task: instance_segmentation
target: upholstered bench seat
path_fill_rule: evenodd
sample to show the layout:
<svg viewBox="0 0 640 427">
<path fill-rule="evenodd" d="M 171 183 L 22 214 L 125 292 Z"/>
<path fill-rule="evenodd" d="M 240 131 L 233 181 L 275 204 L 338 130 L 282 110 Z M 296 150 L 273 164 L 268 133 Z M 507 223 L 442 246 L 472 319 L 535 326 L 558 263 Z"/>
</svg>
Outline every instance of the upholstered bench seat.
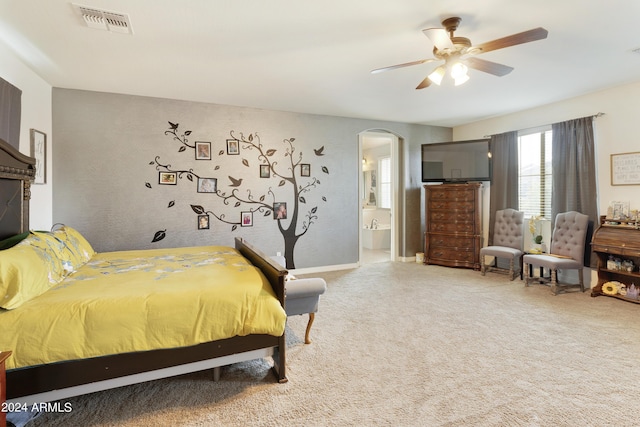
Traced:
<svg viewBox="0 0 640 427">
<path fill-rule="evenodd" d="M 315 318 L 315 314 L 318 310 L 319 296 L 325 292 L 327 288 L 325 280 L 321 278 L 303 278 L 297 279 L 290 275 L 287 278 L 285 286 L 285 309 L 288 316 L 309 314 L 309 318 L 305 334 L 305 344 L 311 343 L 310 336 L 310 330 Z M 275 255 L 272 259 L 282 265 L 286 264 L 284 257 Z"/>
</svg>

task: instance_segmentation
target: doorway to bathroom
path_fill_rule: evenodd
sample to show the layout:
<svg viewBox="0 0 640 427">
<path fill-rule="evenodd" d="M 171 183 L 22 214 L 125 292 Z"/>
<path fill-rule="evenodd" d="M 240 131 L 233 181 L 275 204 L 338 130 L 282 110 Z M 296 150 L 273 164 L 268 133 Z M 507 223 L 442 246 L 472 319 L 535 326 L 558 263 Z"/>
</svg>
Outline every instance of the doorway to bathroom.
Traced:
<svg viewBox="0 0 640 427">
<path fill-rule="evenodd" d="M 397 258 L 396 234 L 397 230 L 395 216 L 397 209 L 396 191 L 398 164 L 398 137 L 391 133 L 381 130 L 371 130 L 359 134 L 359 141 L 361 157 L 360 190 L 360 264 L 391 261 Z"/>
</svg>

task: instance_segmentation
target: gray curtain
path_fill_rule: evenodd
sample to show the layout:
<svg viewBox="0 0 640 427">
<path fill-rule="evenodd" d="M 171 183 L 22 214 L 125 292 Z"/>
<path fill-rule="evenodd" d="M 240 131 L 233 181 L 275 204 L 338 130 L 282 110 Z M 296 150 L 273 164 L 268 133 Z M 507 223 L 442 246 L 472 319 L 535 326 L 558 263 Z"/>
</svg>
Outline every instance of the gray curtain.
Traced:
<svg viewBox="0 0 640 427">
<path fill-rule="evenodd" d="M 594 267 L 598 264 L 595 255 L 591 253 L 590 243 L 594 225 L 599 223 L 597 208 L 596 191 L 595 158 L 593 122 L 593 116 L 552 124 L 552 174 L 553 178 L 552 189 L 552 221 L 558 213 L 569 211 L 577 211 L 589 216 L 590 227 L 585 246 L 585 265 Z"/>
<path fill-rule="evenodd" d="M 21 90 L 1 78 L 0 79 L 0 139 L 5 141 L 18 150 L 19 150 L 20 124 L 21 116 Z"/>
<path fill-rule="evenodd" d="M 493 241 L 494 224 L 496 211 L 507 208 L 519 209 L 518 202 L 518 187 L 519 183 L 518 174 L 518 131 L 513 131 L 491 136 L 490 145 L 492 156 L 492 178 L 490 186 L 490 195 L 488 244 L 491 245 Z"/>
</svg>

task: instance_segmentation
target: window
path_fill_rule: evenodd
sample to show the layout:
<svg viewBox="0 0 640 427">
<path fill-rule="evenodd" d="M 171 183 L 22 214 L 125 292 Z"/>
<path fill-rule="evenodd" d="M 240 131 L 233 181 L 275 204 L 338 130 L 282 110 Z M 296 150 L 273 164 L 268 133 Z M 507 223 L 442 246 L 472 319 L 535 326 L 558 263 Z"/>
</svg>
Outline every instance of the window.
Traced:
<svg viewBox="0 0 640 427">
<path fill-rule="evenodd" d="M 519 167 L 519 209 L 524 212 L 526 217 L 541 215 L 547 219 L 551 219 L 551 201 L 552 181 L 551 150 L 552 132 L 549 128 L 528 133 L 520 132 L 518 139 Z"/>
<path fill-rule="evenodd" d="M 378 176 L 379 190 L 379 202 L 378 207 L 381 208 L 391 209 L 391 157 L 384 157 L 379 159 L 379 172 Z"/>
</svg>

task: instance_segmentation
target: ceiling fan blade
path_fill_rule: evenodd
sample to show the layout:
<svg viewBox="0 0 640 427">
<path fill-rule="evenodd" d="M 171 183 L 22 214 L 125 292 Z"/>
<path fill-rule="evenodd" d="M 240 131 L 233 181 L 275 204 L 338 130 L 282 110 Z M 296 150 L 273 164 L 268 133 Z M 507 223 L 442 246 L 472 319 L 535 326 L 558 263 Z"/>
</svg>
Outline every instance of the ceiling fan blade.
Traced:
<svg viewBox="0 0 640 427">
<path fill-rule="evenodd" d="M 441 28 L 428 28 L 421 31 L 431 40 L 438 50 L 449 49 L 453 49 L 454 45 L 451 40 L 445 29 Z"/>
<path fill-rule="evenodd" d="M 374 74 L 382 72 L 391 70 L 410 66 L 417 65 L 429 62 L 435 61 L 437 59 L 431 58 L 427 59 L 415 61 L 381 68 L 372 70 L 371 73 Z"/>
<path fill-rule="evenodd" d="M 484 72 L 498 76 L 503 76 L 510 73 L 514 68 L 509 66 L 481 59 L 474 57 L 470 57 L 464 61 L 468 67 Z"/>
<path fill-rule="evenodd" d="M 418 89 L 423 89 L 428 87 L 431 85 L 431 81 L 428 76 L 415 88 Z"/>
<path fill-rule="evenodd" d="M 515 34 L 491 41 L 473 47 L 474 50 L 478 49 L 479 53 L 483 53 L 516 45 L 544 39 L 548 36 L 548 32 L 545 28 L 541 27 Z"/>
</svg>

